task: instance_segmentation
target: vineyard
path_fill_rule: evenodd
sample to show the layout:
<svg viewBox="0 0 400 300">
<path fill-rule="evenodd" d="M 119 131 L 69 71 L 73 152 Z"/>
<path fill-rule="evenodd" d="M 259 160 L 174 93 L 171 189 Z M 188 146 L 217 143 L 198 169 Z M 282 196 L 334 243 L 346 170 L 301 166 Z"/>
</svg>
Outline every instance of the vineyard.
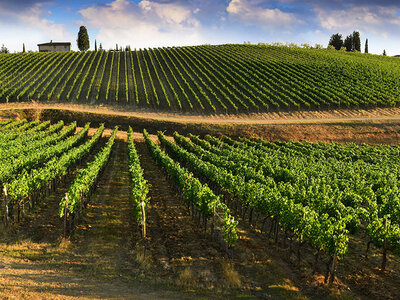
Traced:
<svg viewBox="0 0 400 300">
<path fill-rule="evenodd" d="M 400 64 L 398 59 L 373 55 L 324 50 L 254 45 L 224 45 L 216 46 L 205 45 L 201 46 L 146 49 L 131 51 L 99 51 L 56 53 L 34 53 L 0 54 L 0 102 L 24 102 L 32 100 L 55 103 L 74 103 L 94 105 L 114 105 L 158 111 L 173 111 L 205 114 L 214 113 L 240 113 L 308 109 L 323 109 L 343 107 L 361 107 L 396 106 L 400 99 L 399 77 Z"/>
<path fill-rule="evenodd" d="M 308 265 L 313 274 L 321 274 L 326 285 L 347 278 L 344 261 L 357 258 L 360 252 L 354 252 L 354 240 L 359 241 L 362 260 L 368 261 L 372 268 L 384 271 L 399 265 L 400 243 L 400 213 L 399 180 L 400 146 L 382 145 L 269 141 L 258 139 L 205 136 L 201 138 L 192 134 L 167 136 L 160 131 L 151 136 L 144 128 L 143 133 L 135 132 L 130 127 L 126 133 L 118 128 L 108 129 L 103 124 L 93 129 L 89 123 L 79 128 L 76 122 L 66 124 L 62 121 L 52 124 L 48 121 L 28 121 L 24 119 L 0 121 L 0 181 L 2 191 L 0 211 L 4 229 L 23 224 L 26 215 L 32 212 L 34 217 L 42 208 L 42 202 L 51 197 L 56 200 L 50 213 L 63 236 L 70 237 L 80 233 L 79 227 L 91 210 L 91 204 L 104 179 L 104 172 L 110 172 L 127 182 L 127 187 L 132 225 L 137 233 L 135 239 L 153 241 L 158 245 L 155 222 L 161 222 L 161 213 L 178 204 L 196 225 L 192 227 L 175 218 L 177 228 L 182 227 L 188 232 L 197 232 L 194 239 L 205 237 L 207 246 L 202 245 L 201 252 L 215 244 L 219 256 L 226 256 L 233 260 L 242 251 L 243 243 L 262 241 L 280 249 L 295 266 Z M 159 206 L 155 191 L 159 188 L 150 175 L 148 168 L 161 169 L 158 180 L 165 176 L 179 196 L 169 200 L 170 205 Z M 116 157 L 123 157 L 126 173 L 120 169 L 108 163 Z M 399 291 L 389 291 L 387 295 L 389 299 Z M 252 239 L 245 234 L 248 229 Z M 119 204 L 111 201 L 111 207 Z M 256 251 L 256 247 L 247 251 Z"/>
</svg>

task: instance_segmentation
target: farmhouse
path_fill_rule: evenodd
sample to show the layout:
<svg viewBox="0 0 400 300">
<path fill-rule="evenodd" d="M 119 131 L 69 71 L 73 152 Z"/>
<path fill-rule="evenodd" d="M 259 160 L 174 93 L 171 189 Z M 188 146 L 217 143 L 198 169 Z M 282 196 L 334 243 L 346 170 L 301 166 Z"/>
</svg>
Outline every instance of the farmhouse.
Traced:
<svg viewBox="0 0 400 300">
<path fill-rule="evenodd" d="M 39 50 L 39 52 L 55 52 L 59 51 L 66 52 L 71 51 L 71 43 L 69 42 L 56 42 L 50 41 L 50 43 L 46 43 L 38 44 Z"/>
</svg>

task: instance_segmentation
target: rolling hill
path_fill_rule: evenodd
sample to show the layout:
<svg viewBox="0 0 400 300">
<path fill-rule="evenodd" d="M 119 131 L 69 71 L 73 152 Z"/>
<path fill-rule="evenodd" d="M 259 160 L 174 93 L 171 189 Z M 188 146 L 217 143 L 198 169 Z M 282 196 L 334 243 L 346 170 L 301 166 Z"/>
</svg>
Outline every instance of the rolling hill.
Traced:
<svg viewBox="0 0 400 300">
<path fill-rule="evenodd" d="M 0 54 L 0 102 L 30 101 L 111 105 L 126 106 L 154 111 L 171 111 L 206 114 L 213 113 L 238 113 L 346 107 L 396 106 L 400 99 L 400 60 L 396 58 L 366 54 L 317 49 L 310 49 L 257 45 L 229 45 L 210 45 L 146 49 L 135 51 L 98 51 L 57 53 L 28 53 Z"/>
</svg>

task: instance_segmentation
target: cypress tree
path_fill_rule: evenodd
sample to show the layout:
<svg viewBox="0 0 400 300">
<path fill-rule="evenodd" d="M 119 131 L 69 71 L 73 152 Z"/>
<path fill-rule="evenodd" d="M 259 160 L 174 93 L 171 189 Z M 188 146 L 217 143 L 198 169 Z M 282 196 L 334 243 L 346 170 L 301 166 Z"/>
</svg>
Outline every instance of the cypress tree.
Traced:
<svg viewBox="0 0 400 300">
<path fill-rule="evenodd" d="M 97 50 L 97 40 L 95 40 L 95 50 L 97 53 L 98 48 Z"/>
<path fill-rule="evenodd" d="M 387 56 L 386 51 L 384 48 L 383 55 L 383 56 Z"/>
<path fill-rule="evenodd" d="M 99 48 L 101 50 L 103 50 L 102 43 L 100 43 Z"/>
<path fill-rule="evenodd" d="M 116 48 L 115 51 L 118 51 L 119 49 L 118 44 L 116 44 Z"/>
<path fill-rule="evenodd" d="M 347 36 L 344 42 L 344 47 L 346 47 L 346 51 L 353 51 L 353 35 L 351 34 L 348 36 Z"/>
<path fill-rule="evenodd" d="M 343 45 L 343 42 L 342 35 L 338 33 L 337 34 L 333 34 L 330 39 L 329 44 L 330 45 L 334 47 L 335 47 L 336 50 L 340 50 Z"/>
<path fill-rule="evenodd" d="M 361 47 L 360 34 L 358 31 L 354 31 L 352 37 L 353 35 L 353 51 L 359 51 L 359 52 L 361 51 Z"/>
<path fill-rule="evenodd" d="M 368 39 L 366 39 L 365 46 L 365 53 L 369 53 L 368 50 L 369 52 L 368 45 Z"/>
<path fill-rule="evenodd" d="M 86 27 L 85 26 L 81 26 L 78 35 L 77 43 L 79 51 L 85 51 L 89 49 L 90 48 L 89 39 L 89 38 Z"/>
<path fill-rule="evenodd" d="M 25 45 L 23 42 L 23 48 L 22 52 L 25 53 L 26 52 Z"/>
</svg>

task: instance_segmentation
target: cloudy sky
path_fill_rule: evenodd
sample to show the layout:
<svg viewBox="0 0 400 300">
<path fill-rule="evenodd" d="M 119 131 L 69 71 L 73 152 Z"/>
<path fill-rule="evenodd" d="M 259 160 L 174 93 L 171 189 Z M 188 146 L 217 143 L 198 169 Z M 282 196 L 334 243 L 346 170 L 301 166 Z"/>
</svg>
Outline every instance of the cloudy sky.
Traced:
<svg viewBox="0 0 400 300">
<path fill-rule="evenodd" d="M 156 47 L 161 46 L 234 43 L 253 42 L 289 42 L 327 45 L 330 35 L 339 32 L 346 36 L 354 30 L 360 31 L 363 49 L 365 38 L 369 39 L 369 51 L 380 55 L 385 48 L 389 55 L 400 54 L 400 0 L 185 0 L 93 0 L 85 1 L 71 0 L 67 1 L 55 0 L 0 0 L 0 44 L 4 44 L 12 51 L 21 51 L 23 41 L 28 50 L 37 50 L 37 43 L 51 41 L 71 41 L 76 50 L 76 37 L 80 25 L 84 25 L 88 28 L 92 49 L 95 39 L 102 44 L 105 49 L 114 48 L 116 43 L 122 46 L 129 45 L 133 48 Z"/>
</svg>

